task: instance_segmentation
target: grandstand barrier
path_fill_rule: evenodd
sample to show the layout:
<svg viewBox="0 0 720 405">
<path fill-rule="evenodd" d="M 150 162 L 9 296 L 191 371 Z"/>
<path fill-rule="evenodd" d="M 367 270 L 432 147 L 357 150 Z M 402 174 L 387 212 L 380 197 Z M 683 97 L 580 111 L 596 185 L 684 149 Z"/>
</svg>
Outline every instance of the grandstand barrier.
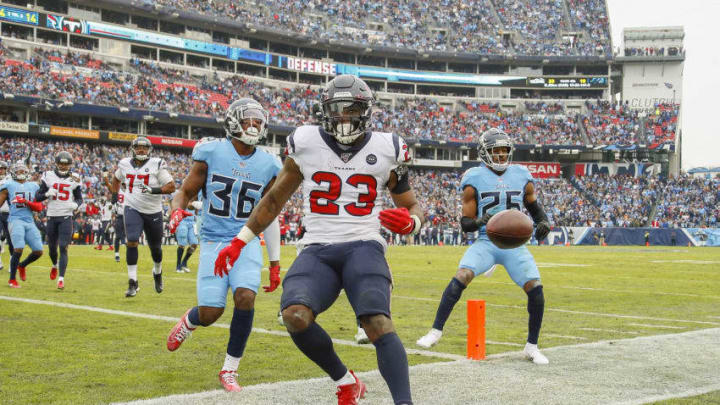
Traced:
<svg viewBox="0 0 720 405">
<path fill-rule="evenodd" d="M 546 240 L 542 244 L 557 245 L 627 245 L 646 246 L 646 232 L 648 238 L 647 242 L 651 246 L 720 246 L 720 228 L 635 228 L 629 227 L 625 228 L 615 227 L 553 227 Z"/>
</svg>

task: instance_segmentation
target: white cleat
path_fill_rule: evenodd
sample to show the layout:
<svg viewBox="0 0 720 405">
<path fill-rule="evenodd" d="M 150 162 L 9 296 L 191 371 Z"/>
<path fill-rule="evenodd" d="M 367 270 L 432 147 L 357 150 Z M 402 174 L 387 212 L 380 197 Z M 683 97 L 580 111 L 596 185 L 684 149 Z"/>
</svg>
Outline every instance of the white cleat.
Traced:
<svg viewBox="0 0 720 405">
<path fill-rule="evenodd" d="M 285 326 L 283 318 L 282 313 L 281 311 L 278 311 L 278 314 L 277 319 L 280 326 Z"/>
<path fill-rule="evenodd" d="M 549 364 L 549 360 L 540 352 L 536 344 L 527 343 L 523 351 L 523 352 L 527 358 L 536 364 L 543 365 Z"/>
<path fill-rule="evenodd" d="M 416 344 L 424 348 L 430 348 L 438 343 L 438 342 L 442 336 L 442 331 L 432 328 L 427 334 L 416 341 Z"/>
<path fill-rule="evenodd" d="M 354 337 L 357 344 L 368 344 L 371 342 L 370 341 L 366 333 L 362 327 L 358 327 L 358 331 L 356 335 Z"/>
<path fill-rule="evenodd" d="M 186 266 L 183 266 L 182 269 L 182 271 L 186 273 L 190 273 L 191 270 Z"/>
</svg>

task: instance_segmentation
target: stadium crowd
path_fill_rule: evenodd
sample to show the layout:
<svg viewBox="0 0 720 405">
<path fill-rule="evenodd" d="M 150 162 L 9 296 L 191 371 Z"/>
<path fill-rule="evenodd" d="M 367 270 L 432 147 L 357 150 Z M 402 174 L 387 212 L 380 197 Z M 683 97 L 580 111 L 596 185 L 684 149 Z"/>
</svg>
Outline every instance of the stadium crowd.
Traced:
<svg viewBox="0 0 720 405">
<path fill-rule="evenodd" d="M 470 1 L 466 0 L 443 0 L 439 2 L 423 4 L 398 0 L 388 1 L 370 0 L 355 4 L 338 0 L 320 1 L 266 0 L 247 4 L 221 0 L 210 2 L 199 0 L 157 0 L 155 4 L 179 10 L 191 11 L 212 17 L 221 16 L 243 24 L 250 23 L 320 39 L 341 40 L 368 45 L 408 48 L 422 50 L 463 52 L 487 55 L 504 55 L 508 54 L 553 56 L 574 55 L 610 55 L 607 10 L 604 2 L 599 0 L 570 0 L 567 13 L 561 0 L 527 0 L 519 1 L 497 0 Z M 579 31 L 585 33 L 573 41 L 559 39 L 562 31 Z M 517 37 L 510 42 L 503 39 L 501 32 L 517 32 Z M 496 10 L 498 18 L 487 11 Z"/>
<path fill-rule="evenodd" d="M 132 58 L 127 70 L 120 70 L 83 53 L 50 51 L 37 48 L 27 60 L 12 59 L 0 54 L 0 92 L 38 96 L 54 100 L 139 108 L 203 116 L 222 116 L 229 100 L 252 95 L 265 106 L 274 124 L 294 126 L 313 121 L 311 105 L 321 97 L 317 89 L 302 85 L 273 88 L 266 83 L 235 75 L 221 77 L 216 73 L 211 77 L 195 77 L 186 71 L 162 67 L 156 63 Z M 506 131 L 516 143 L 547 144 L 597 145 L 610 144 L 631 145 L 640 142 L 641 121 L 636 110 L 602 101 L 586 102 L 587 115 L 571 115 L 565 112 L 562 104 L 542 102 L 526 103 L 515 111 L 504 110 L 495 104 L 480 104 L 475 101 L 460 103 L 454 110 L 442 106 L 435 100 L 428 98 L 397 98 L 393 106 L 379 106 L 373 115 L 372 129 L 396 132 L 410 139 L 473 142 L 479 133 L 491 127 L 498 127 Z M 648 142 L 652 145 L 674 140 L 678 113 L 678 105 L 660 104 L 651 111 L 645 122 Z M 582 123 L 588 138 L 584 139 L 578 120 Z"/>
<path fill-rule="evenodd" d="M 535 179 L 539 197 L 553 226 L 577 226 L 636 227 L 649 226 L 654 219 L 659 227 L 715 227 L 720 221 L 720 179 L 696 179 L 684 174 L 674 179 L 652 176 L 643 177 L 593 175 L 581 177 L 574 177 L 569 181 L 562 179 Z M 54 154 L 60 150 L 70 151 L 75 160 L 73 171 L 81 176 L 85 205 L 80 207 L 82 214 L 76 219 L 82 243 L 88 235 L 91 244 L 99 214 L 100 199 L 110 200 L 102 180 L 103 176 L 113 171 L 116 162 L 129 154 L 127 147 L 62 141 L 52 141 L 23 137 L 0 138 L 0 160 L 10 163 L 27 159 L 36 179 L 45 171 L 54 168 Z M 469 236 L 460 232 L 458 217 L 461 207 L 459 189 L 462 172 L 458 170 L 411 169 L 411 185 L 425 209 L 428 220 L 420 233 L 415 238 L 415 244 L 462 244 Z M 283 241 L 291 242 L 298 239 L 302 221 L 302 195 L 297 191 L 290 200 L 281 215 Z M 189 171 L 191 161 L 188 153 L 157 148 L 151 153 L 166 160 L 175 180 L 179 185 Z M 392 207 L 392 201 L 387 192 L 378 196 L 383 207 Z M 387 233 L 390 243 L 404 243 L 403 239 Z M 656 212 L 653 218 L 653 206 Z"/>
</svg>

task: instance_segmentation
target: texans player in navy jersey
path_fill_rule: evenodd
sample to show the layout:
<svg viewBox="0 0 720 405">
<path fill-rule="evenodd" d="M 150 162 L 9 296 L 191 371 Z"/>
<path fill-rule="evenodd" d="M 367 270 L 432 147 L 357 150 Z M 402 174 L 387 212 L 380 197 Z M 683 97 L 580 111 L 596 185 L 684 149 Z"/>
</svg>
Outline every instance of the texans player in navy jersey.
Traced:
<svg viewBox="0 0 720 405">
<path fill-rule="evenodd" d="M 439 341 L 445 323 L 463 291 L 476 275 L 490 273 L 497 264 L 502 264 L 514 282 L 524 290 L 528 297 L 529 331 L 524 353 L 536 364 L 548 364 L 548 359 L 536 348 L 544 310 L 544 297 L 538 269 L 533 257 L 525 246 L 512 249 L 500 249 L 490 241 L 484 227 L 494 214 L 506 209 L 521 209 L 521 204 L 527 209 L 536 225 L 535 238 L 542 241 L 550 230 L 546 214 L 537 200 L 532 176 L 524 166 L 510 164 L 513 148 L 512 140 L 501 130 L 492 128 L 481 135 L 479 155 L 483 164 L 466 171 L 461 181 L 462 199 L 462 211 L 461 226 L 464 232 L 480 231 L 480 236 L 467 250 L 460 263 L 456 274 L 444 291 L 438 308 L 433 326 L 429 333 L 416 341 L 419 346 L 429 348 Z"/>
</svg>

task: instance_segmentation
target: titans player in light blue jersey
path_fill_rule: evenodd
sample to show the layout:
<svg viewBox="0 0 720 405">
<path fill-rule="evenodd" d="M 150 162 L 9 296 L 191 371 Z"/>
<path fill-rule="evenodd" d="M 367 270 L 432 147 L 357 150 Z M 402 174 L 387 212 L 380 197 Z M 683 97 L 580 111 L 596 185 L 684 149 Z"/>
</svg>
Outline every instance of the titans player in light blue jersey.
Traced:
<svg viewBox="0 0 720 405">
<path fill-rule="evenodd" d="M 232 290 L 235 307 L 230 327 L 230 335 L 224 365 L 218 376 L 226 391 L 241 391 L 237 381 L 236 372 L 252 327 L 255 297 L 260 283 L 263 260 L 260 242 L 257 237 L 250 242 L 226 277 L 214 272 L 214 263 L 219 251 L 228 245 L 238 233 L 265 192 L 271 188 L 281 167 L 279 159 L 256 147 L 256 143 L 266 135 L 268 115 L 262 106 L 253 99 L 243 98 L 230 104 L 225 119 L 226 139 L 202 142 L 195 147 L 192 156 L 194 163 L 180 190 L 173 199 L 170 228 L 173 233 L 185 216 L 192 215 L 186 209 L 190 201 L 202 190 L 202 216 L 200 254 L 197 282 L 197 306 L 189 309 L 172 330 L 167 340 L 167 346 L 170 351 L 175 351 L 196 327 L 212 325 L 223 313 L 226 304 L 228 287 Z M 279 225 L 276 219 L 264 232 L 270 264 L 270 286 L 264 287 L 265 292 L 273 292 L 280 283 L 279 249 L 280 241 Z"/>
<path fill-rule="evenodd" d="M 535 236 L 538 241 L 544 239 L 550 230 L 546 214 L 537 200 L 531 175 L 524 166 L 510 164 L 513 148 L 512 140 L 501 130 L 494 128 L 484 132 L 481 138 L 479 154 L 483 164 L 466 171 L 461 181 L 462 197 L 462 211 L 461 226 L 464 232 L 481 231 L 478 239 L 469 247 L 461 260 L 456 274 L 444 291 L 438 308 L 433 326 L 429 333 L 416 341 L 419 346 L 429 348 L 439 341 L 445 323 L 464 290 L 475 276 L 492 271 L 497 264 L 503 264 L 512 280 L 526 292 L 528 297 L 529 331 L 524 354 L 536 364 L 547 364 L 549 360 L 538 350 L 537 343 L 544 310 L 544 297 L 539 272 L 533 257 L 525 246 L 512 249 L 500 249 L 489 240 L 484 226 L 494 214 L 507 209 L 521 210 L 521 205 L 527 209 L 536 225 Z"/>
<path fill-rule="evenodd" d="M 12 289 L 20 287 L 16 280 L 16 273 L 19 272 L 22 281 L 26 281 L 26 266 L 35 261 L 42 256 L 43 250 L 41 235 L 34 222 L 33 211 L 40 211 L 44 208 L 41 202 L 35 202 L 35 197 L 40 187 L 37 183 L 28 181 L 30 172 L 24 164 L 18 163 L 11 167 L 11 180 L 1 184 L 0 189 L 0 207 L 8 200 L 10 206 L 9 211 L 8 224 L 13 250 L 10 263 L 11 267 L 9 285 Z M 26 244 L 30 246 L 32 252 L 20 263 L 20 258 Z"/>
<path fill-rule="evenodd" d="M 185 272 L 189 274 L 190 270 L 187 266 L 188 260 L 197 248 L 198 240 L 195 233 L 196 217 L 197 219 L 196 213 L 202 210 L 202 202 L 198 201 L 194 201 L 188 205 L 194 213 L 184 218 L 177 227 L 175 234 L 178 245 L 177 250 L 177 259 L 176 272 L 180 273 Z"/>
</svg>

